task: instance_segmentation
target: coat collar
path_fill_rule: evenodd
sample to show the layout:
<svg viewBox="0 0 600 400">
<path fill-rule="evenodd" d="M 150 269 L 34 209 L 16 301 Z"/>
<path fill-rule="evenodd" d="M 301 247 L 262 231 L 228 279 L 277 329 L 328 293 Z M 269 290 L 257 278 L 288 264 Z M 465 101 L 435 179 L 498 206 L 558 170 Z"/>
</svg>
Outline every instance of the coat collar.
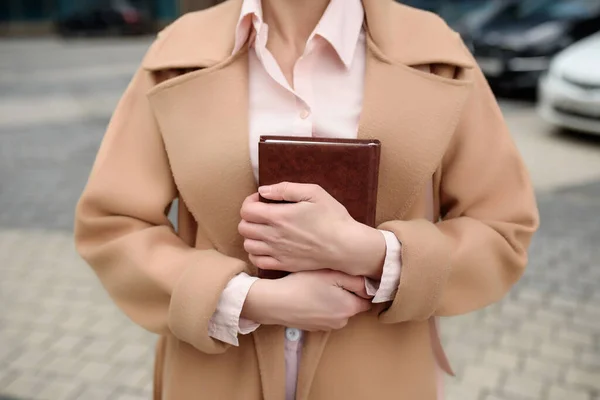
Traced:
<svg viewBox="0 0 600 400">
<path fill-rule="evenodd" d="M 473 67 L 472 59 L 462 44 L 458 35 L 450 30 L 446 24 L 437 16 L 403 5 L 391 0 L 363 0 L 368 35 L 383 57 L 389 61 L 406 65 L 439 64 L 448 64 L 466 68 Z M 203 68 L 210 67 L 225 61 L 231 57 L 235 42 L 235 33 L 242 6 L 244 0 L 228 0 L 210 9 L 186 14 L 161 32 L 144 59 L 142 67 L 150 71 L 174 68 Z M 416 35 L 415 32 L 427 32 L 427 35 Z"/>
<path fill-rule="evenodd" d="M 331 0 L 318 23 L 307 40 L 307 44 L 317 36 L 329 43 L 346 68 L 349 68 L 352 62 L 364 21 L 364 9 L 361 0 Z M 241 13 L 237 24 L 234 53 L 240 50 L 248 40 L 254 43 L 254 47 L 258 50 L 265 47 L 267 43 L 269 28 L 264 20 L 261 0 L 243 0 Z"/>
</svg>

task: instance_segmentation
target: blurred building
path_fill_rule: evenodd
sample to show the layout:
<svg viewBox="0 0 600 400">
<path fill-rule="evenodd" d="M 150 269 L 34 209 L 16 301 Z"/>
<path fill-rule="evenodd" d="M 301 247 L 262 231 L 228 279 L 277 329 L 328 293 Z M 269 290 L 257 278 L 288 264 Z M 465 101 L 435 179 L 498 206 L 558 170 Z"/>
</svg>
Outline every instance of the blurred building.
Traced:
<svg viewBox="0 0 600 400">
<path fill-rule="evenodd" d="M 173 20 L 178 16 L 187 12 L 199 10 L 210 7 L 225 0 L 0 0 L 0 36 L 38 35 L 51 33 L 55 31 L 55 21 L 70 14 L 75 10 L 83 9 L 94 4 L 114 2 L 126 2 L 143 9 L 149 13 L 158 29 Z M 442 0 L 397 0 L 420 8 L 431 9 L 440 4 Z M 451 3 L 461 0 L 445 0 Z M 470 0 L 476 2 L 482 0 Z"/>
<path fill-rule="evenodd" d="M 0 0 L 0 36 L 6 36 L 37 35 L 50 33 L 54 31 L 54 21 L 71 13 L 75 10 L 100 1 L 111 1 L 108 0 Z M 143 8 L 149 12 L 156 24 L 157 29 L 176 18 L 180 14 L 209 7 L 221 1 L 219 0 L 127 0 L 134 6 Z"/>
</svg>

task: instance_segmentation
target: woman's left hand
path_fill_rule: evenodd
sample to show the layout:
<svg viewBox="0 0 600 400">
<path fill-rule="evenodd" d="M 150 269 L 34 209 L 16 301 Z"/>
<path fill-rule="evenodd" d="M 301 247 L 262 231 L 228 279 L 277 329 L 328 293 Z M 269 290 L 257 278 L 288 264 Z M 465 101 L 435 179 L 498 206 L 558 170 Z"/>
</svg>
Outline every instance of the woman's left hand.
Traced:
<svg viewBox="0 0 600 400">
<path fill-rule="evenodd" d="M 359 223 L 353 219 L 342 205 L 318 185 L 290 183 L 283 183 L 260 188 L 259 192 L 264 198 L 279 201 L 284 200 L 292 203 L 276 204 L 260 202 L 258 192 L 246 198 L 241 210 L 242 220 L 239 225 L 239 232 L 245 239 L 244 246 L 253 264 L 261 269 L 293 272 L 326 269 L 338 270 L 351 275 L 372 277 L 378 279 L 381 275 L 386 248 L 384 236 L 375 229 Z"/>
</svg>

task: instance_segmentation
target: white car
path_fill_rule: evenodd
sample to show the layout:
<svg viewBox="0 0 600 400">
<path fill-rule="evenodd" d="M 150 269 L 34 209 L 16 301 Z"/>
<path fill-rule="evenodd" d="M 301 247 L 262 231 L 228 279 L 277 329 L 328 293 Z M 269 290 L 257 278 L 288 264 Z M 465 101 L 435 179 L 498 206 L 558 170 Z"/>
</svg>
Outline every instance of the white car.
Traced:
<svg viewBox="0 0 600 400">
<path fill-rule="evenodd" d="M 548 73 L 540 80 L 539 89 L 539 112 L 545 120 L 559 127 L 600 135 L 600 32 L 572 45 L 555 57 L 550 66 Z"/>
</svg>

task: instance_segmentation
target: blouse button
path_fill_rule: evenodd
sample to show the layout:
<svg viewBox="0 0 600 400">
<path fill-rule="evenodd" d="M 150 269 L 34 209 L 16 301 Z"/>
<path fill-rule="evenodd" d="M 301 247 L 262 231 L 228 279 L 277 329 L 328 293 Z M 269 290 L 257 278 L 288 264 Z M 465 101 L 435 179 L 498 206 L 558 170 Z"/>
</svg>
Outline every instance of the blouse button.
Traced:
<svg viewBox="0 0 600 400">
<path fill-rule="evenodd" d="M 299 340 L 301 335 L 301 333 L 299 329 L 293 328 L 286 328 L 285 333 L 287 340 L 294 342 Z"/>
<path fill-rule="evenodd" d="M 306 109 L 305 109 L 300 112 L 300 117 L 301 119 L 305 119 L 309 117 L 310 115 L 310 111 Z"/>
</svg>

